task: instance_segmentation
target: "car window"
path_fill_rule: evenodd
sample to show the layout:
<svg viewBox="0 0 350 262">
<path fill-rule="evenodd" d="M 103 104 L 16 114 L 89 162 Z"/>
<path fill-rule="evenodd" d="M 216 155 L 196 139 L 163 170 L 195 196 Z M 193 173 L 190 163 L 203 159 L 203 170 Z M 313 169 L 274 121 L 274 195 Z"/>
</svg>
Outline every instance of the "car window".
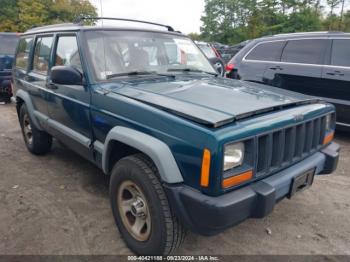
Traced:
<svg viewBox="0 0 350 262">
<path fill-rule="evenodd" d="M 33 38 L 31 37 L 29 38 L 23 38 L 19 41 L 17 54 L 16 57 L 16 67 L 24 69 L 26 69 L 28 65 L 29 59 L 30 50 L 31 50 L 33 43 Z"/>
<path fill-rule="evenodd" d="M 16 35 L 0 35 L 0 55 L 5 55 L 14 56 L 15 53 L 18 40 L 18 36 Z"/>
<path fill-rule="evenodd" d="M 331 59 L 331 63 L 332 65 L 341 66 L 345 66 L 349 67 L 350 65 L 350 40 L 340 39 L 336 40 L 333 40 L 332 53 Z"/>
<path fill-rule="evenodd" d="M 304 40 L 292 40 L 288 42 L 283 52 L 281 61 L 284 62 L 298 63 L 311 64 L 324 64 L 324 55 L 327 50 L 328 40 L 324 39 L 306 39 Z"/>
<path fill-rule="evenodd" d="M 201 44 L 203 45 L 198 45 L 200 48 L 204 53 L 207 57 L 208 58 L 215 58 L 216 56 L 216 55 L 213 49 L 208 45 L 205 45 Z"/>
<path fill-rule="evenodd" d="M 33 66 L 33 71 L 46 75 L 49 67 L 50 55 L 52 46 L 53 38 L 54 37 L 42 37 L 37 39 L 35 48 Z"/>
<path fill-rule="evenodd" d="M 58 38 L 57 47 L 55 58 L 55 65 L 68 66 L 72 66 L 79 70 L 81 73 L 82 71 L 81 60 L 79 55 L 77 41 L 75 36 L 63 36 Z"/>
<path fill-rule="evenodd" d="M 277 41 L 275 42 L 271 42 L 263 43 L 258 45 L 247 55 L 246 59 L 249 60 L 271 61 L 280 61 L 280 58 L 282 50 L 285 44 L 285 41 Z"/>
</svg>

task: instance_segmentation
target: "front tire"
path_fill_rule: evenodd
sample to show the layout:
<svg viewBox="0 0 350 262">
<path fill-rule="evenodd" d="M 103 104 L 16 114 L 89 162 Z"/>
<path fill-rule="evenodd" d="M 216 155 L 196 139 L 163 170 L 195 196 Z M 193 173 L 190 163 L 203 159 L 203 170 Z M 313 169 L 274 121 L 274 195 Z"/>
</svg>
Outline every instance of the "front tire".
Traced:
<svg viewBox="0 0 350 262">
<path fill-rule="evenodd" d="M 117 162 L 112 171 L 110 185 L 110 197 L 113 215 L 120 232 L 128 247 L 135 253 L 139 255 L 166 255 L 171 253 L 180 246 L 183 241 L 185 235 L 185 231 L 180 223 L 171 211 L 168 201 L 162 186 L 158 178 L 158 171 L 152 162 L 142 154 L 138 154 L 126 157 Z"/>
<path fill-rule="evenodd" d="M 28 112 L 26 105 L 22 104 L 20 109 L 20 113 L 19 118 L 21 128 L 23 137 L 27 148 L 30 152 L 36 155 L 42 155 L 47 153 L 50 151 L 52 144 L 52 137 L 47 133 L 36 128 L 31 119 Z"/>
</svg>

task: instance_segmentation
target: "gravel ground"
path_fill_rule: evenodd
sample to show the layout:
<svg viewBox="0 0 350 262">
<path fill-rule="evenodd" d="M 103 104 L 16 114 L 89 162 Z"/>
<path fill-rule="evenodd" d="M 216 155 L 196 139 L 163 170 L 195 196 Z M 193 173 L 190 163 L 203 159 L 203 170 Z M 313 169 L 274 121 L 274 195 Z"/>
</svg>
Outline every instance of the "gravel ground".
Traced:
<svg viewBox="0 0 350 262">
<path fill-rule="evenodd" d="M 108 194 L 108 180 L 99 169 L 69 150 L 55 143 L 52 152 L 45 156 L 39 157 L 31 155 L 26 149 L 21 134 L 14 105 L 0 105 L 0 254 L 35 255 L 111 255 L 130 254 L 115 226 L 110 209 Z M 350 134 L 342 133 L 336 135 L 336 141 L 342 145 L 341 157 L 338 169 L 334 174 L 327 176 L 318 176 L 310 189 L 298 194 L 291 200 L 285 200 L 279 203 L 268 217 L 259 220 L 251 219 L 216 236 L 204 237 L 189 233 L 179 253 L 195 255 L 204 254 L 228 255 L 233 254 L 327 254 L 350 255 L 350 178 L 347 171 L 350 165 Z"/>
</svg>

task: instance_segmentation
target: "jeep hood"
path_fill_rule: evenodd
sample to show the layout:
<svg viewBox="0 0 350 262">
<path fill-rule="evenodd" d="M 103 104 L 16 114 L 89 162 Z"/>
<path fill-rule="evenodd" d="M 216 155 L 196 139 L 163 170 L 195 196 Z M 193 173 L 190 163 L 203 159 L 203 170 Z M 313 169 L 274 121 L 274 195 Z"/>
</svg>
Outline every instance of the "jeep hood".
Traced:
<svg viewBox="0 0 350 262">
<path fill-rule="evenodd" d="M 150 79 L 152 80 L 140 80 L 126 81 L 110 84 L 108 89 L 112 92 L 134 99 L 173 113 L 201 124 L 213 127 L 217 127 L 248 117 L 270 111 L 280 110 L 284 108 L 302 104 L 315 103 L 319 101 L 318 99 L 292 92 L 265 85 L 221 78 L 179 79 L 177 76 L 176 80 L 169 81 Z"/>
</svg>

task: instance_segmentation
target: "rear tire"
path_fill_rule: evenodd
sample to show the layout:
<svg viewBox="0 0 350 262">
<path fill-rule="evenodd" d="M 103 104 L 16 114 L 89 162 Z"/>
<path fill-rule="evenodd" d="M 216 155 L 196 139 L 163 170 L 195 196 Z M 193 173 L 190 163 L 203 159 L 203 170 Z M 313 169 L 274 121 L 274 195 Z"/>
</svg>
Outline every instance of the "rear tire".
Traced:
<svg viewBox="0 0 350 262">
<path fill-rule="evenodd" d="M 110 185 L 110 197 L 113 215 L 120 232 L 128 247 L 135 253 L 141 255 L 166 255 L 171 253 L 179 247 L 183 241 L 185 235 L 185 231 L 181 224 L 171 211 L 167 198 L 159 179 L 158 172 L 154 164 L 142 154 L 138 154 L 126 157 L 117 162 L 112 171 Z M 135 231 L 133 228 L 141 229 Z"/>
<path fill-rule="evenodd" d="M 52 144 L 52 137 L 47 133 L 36 128 L 28 113 L 26 105 L 22 104 L 20 111 L 19 119 L 23 137 L 27 148 L 30 152 L 36 155 L 42 155 L 47 153 L 50 151 Z"/>
</svg>

